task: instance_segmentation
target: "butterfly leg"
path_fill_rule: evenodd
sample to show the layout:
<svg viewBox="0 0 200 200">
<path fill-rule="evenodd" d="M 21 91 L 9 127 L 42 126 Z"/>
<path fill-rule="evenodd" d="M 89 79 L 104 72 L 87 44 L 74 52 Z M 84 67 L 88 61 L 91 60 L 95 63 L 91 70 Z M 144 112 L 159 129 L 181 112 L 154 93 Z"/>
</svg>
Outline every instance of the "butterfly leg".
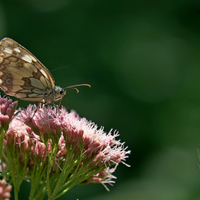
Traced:
<svg viewBox="0 0 200 200">
<path fill-rule="evenodd" d="M 62 101 L 62 97 L 58 106 L 60 108 Z"/>
</svg>

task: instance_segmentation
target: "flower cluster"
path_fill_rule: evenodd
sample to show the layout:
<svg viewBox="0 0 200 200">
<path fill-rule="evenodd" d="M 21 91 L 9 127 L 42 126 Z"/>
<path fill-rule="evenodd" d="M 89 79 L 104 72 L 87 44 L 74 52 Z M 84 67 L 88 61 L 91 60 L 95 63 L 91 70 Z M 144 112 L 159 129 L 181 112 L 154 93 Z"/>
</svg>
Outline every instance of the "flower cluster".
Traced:
<svg viewBox="0 0 200 200">
<path fill-rule="evenodd" d="M 7 98 L 0 98 L 0 126 L 1 130 L 6 130 L 8 129 L 8 125 L 12 118 L 14 112 L 18 104 L 18 102 L 17 101 L 13 102 L 12 101 L 11 99 Z"/>
<path fill-rule="evenodd" d="M 130 153 L 119 140 L 115 139 L 119 135 L 117 131 L 105 133 L 102 126 L 99 130 L 96 124 L 83 118 L 80 118 L 75 111 L 68 112 L 64 107 L 60 108 L 51 106 L 38 108 L 34 105 L 29 105 L 27 109 L 21 109 L 17 115 L 13 116 L 13 114 L 17 104 L 14 102 L 7 103 L 11 100 L 0 98 L 0 102 L 4 102 L 3 106 L 8 109 L 1 113 L 8 115 L 10 124 L 3 140 L 3 155 L 1 159 L 6 166 L 4 171 L 9 171 L 15 190 L 15 198 L 17 198 L 21 182 L 25 179 L 31 180 L 32 185 L 29 199 L 42 199 L 46 192 L 50 199 L 56 199 L 77 184 L 86 183 L 101 183 L 105 186 L 106 183 L 113 184 L 116 177 L 112 174 L 115 170 L 117 166 L 121 162 L 125 164 L 126 159 Z M 4 121 L 0 118 L 2 125 Z M 10 111 L 7 110 L 11 107 Z"/>
</svg>

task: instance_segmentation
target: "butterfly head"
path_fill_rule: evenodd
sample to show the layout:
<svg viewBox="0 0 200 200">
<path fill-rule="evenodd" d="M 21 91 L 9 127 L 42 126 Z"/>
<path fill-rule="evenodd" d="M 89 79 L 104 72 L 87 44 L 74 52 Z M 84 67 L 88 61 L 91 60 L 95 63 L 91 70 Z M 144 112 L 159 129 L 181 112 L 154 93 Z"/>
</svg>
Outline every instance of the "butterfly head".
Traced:
<svg viewBox="0 0 200 200">
<path fill-rule="evenodd" d="M 77 85 L 73 85 L 63 88 L 62 88 L 59 86 L 55 86 L 54 93 L 54 100 L 52 101 L 58 101 L 60 100 L 65 96 L 67 89 L 74 89 L 78 92 L 76 93 L 79 93 L 79 89 L 78 91 L 77 87 L 82 86 L 86 86 L 91 87 L 91 85 L 87 84 L 79 84 Z"/>
<path fill-rule="evenodd" d="M 55 91 L 54 98 L 55 98 L 54 101 L 58 101 L 64 97 L 66 93 L 66 90 L 62 88 L 59 86 L 55 86 L 54 93 Z"/>
</svg>

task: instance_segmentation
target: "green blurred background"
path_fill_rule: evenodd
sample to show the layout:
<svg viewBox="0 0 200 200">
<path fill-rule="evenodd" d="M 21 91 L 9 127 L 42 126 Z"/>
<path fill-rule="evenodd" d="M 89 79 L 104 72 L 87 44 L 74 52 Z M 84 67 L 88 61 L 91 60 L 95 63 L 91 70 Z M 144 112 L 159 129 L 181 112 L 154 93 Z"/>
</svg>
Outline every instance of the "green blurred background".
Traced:
<svg viewBox="0 0 200 200">
<path fill-rule="evenodd" d="M 111 191 L 107 192 L 101 185 L 92 184 L 81 186 L 76 186 L 60 199 L 81 200 L 121 199 L 132 200 L 200 200 L 200 175 L 199 171 L 197 149 L 200 145 L 200 1 L 190 0 L 170 0 L 166 1 L 156 0 L 87 0 L 83 1 L 79 0 L 0 0 L 0 38 L 11 37 L 29 50 L 52 72 L 57 84 L 63 87 L 74 84 L 85 83 L 91 84 L 93 88 L 81 87 L 79 95 L 73 90 L 67 90 L 67 98 L 70 103 L 69 110 L 74 109 L 83 117 L 105 127 L 106 132 L 113 128 L 120 132 L 120 139 L 128 146 L 132 153 L 127 161 L 131 168 L 120 164 L 114 174 L 118 177 L 113 187 L 109 187 Z M 20 199 L 28 199 L 29 183 L 24 182 L 20 192 Z M 31 102 L 19 101 L 19 106 L 25 107 Z M 67 102 L 64 98 L 63 105 L 67 107 Z"/>
</svg>

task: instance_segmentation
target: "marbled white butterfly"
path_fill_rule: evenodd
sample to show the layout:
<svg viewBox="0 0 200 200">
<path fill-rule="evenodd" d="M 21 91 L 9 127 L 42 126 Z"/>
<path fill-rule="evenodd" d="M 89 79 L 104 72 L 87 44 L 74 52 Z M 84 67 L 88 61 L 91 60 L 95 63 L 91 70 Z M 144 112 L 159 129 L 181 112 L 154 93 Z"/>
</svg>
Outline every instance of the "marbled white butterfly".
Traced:
<svg viewBox="0 0 200 200">
<path fill-rule="evenodd" d="M 87 86 L 92 87 L 88 84 L 73 85 L 63 88 L 55 85 L 55 81 L 53 77 L 47 68 L 31 53 L 25 48 L 19 44 L 15 41 L 9 38 L 5 38 L 0 41 L 0 87 L 7 95 L 14 96 L 22 100 L 33 101 L 38 101 L 43 104 L 47 104 L 51 103 L 51 104 L 57 101 L 61 100 L 59 106 L 60 106 L 63 97 L 66 93 L 66 89 L 70 88 L 75 89 L 78 91 L 77 86 Z"/>
</svg>

